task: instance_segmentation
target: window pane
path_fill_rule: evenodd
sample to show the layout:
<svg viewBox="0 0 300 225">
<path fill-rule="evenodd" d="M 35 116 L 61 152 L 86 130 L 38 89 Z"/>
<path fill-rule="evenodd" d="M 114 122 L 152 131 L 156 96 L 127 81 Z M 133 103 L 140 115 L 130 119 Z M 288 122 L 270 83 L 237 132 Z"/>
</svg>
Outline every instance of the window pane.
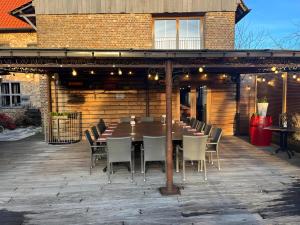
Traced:
<svg viewBox="0 0 300 225">
<path fill-rule="evenodd" d="M 20 94 L 20 84 L 18 83 L 11 83 L 11 88 L 12 94 Z"/>
<path fill-rule="evenodd" d="M 1 96 L 1 106 L 4 107 L 10 107 L 10 96 Z"/>
<path fill-rule="evenodd" d="M 9 83 L 2 83 L 1 86 L 1 94 L 9 94 L 10 93 L 9 90 Z"/>
<path fill-rule="evenodd" d="M 22 105 L 21 104 L 21 97 L 19 96 L 12 96 L 12 106 L 14 107 Z"/>
<path fill-rule="evenodd" d="M 158 49 L 175 49 L 176 47 L 176 20 L 156 20 L 155 23 L 155 48 Z"/>
<path fill-rule="evenodd" d="M 200 49 L 201 47 L 200 25 L 200 21 L 199 19 L 197 20 L 180 20 L 179 23 L 179 48 L 182 49 Z"/>
</svg>

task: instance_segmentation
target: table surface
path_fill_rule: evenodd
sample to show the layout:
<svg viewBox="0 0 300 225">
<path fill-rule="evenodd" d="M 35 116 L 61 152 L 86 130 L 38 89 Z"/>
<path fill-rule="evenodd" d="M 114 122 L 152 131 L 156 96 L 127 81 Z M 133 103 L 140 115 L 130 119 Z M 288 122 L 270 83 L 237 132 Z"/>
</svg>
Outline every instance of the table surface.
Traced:
<svg viewBox="0 0 300 225">
<path fill-rule="evenodd" d="M 133 128 L 129 123 L 120 123 L 116 125 L 116 126 L 111 133 L 111 135 L 105 135 L 105 133 L 100 137 L 98 141 L 102 138 L 102 140 L 108 137 L 132 137 L 132 141 L 137 142 L 142 142 L 143 140 L 143 136 L 166 136 L 166 125 L 161 124 L 161 122 L 139 122 L 141 123 L 137 123 Z M 172 137 L 173 141 L 178 141 L 182 140 L 184 134 L 185 135 L 189 135 L 191 136 L 200 135 L 200 133 L 196 131 L 191 131 L 190 129 L 192 128 L 185 128 L 181 125 L 179 123 L 175 123 L 172 127 Z M 109 127 L 108 130 L 110 129 Z"/>
<path fill-rule="evenodd" d="M 264 129 L 273 131 L 288 132 L 300 132 L 300 128 L 284 128 L 277 126 L 268 126 L 270 127 L 265 127 Z"/>
</svg>

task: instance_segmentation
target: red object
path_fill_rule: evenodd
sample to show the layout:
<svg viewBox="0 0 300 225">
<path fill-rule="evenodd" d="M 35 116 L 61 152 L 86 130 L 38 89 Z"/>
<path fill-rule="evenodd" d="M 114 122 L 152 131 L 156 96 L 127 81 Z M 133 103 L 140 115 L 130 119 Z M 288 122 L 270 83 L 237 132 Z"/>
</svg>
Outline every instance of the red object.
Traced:
<svg viewBox="0 0 300 225">
<path fill-rule="evenodd" d="M 30 0 L 0 0 L 0 29 L 31 29 L 32 27 L 27 23 L 11 15 L 10 16 L 11 10 L 12 11 L 32 1 Z"/>
<path fill-rule="evenodd" d="M 7 129 L 13 130 L 16 129 L 16 126 L 12 118 L 7 115 L 3 113 L 0 113 L 0 125 Z"/>
<path fill-rule="evenodd" d="M 272 117 L 270 116 L 262 117 L 264 116 L 252 116 L 251 119 L 250 124 L 250 128 L 249 132 L 250 134 L 250 138 L 251 144 L 258 146 L 268 146 L 271 144 L 272 136 L 272 131 L 268 130 L 265 130 L 264 128 L 272 125 Z"/>
</svg>

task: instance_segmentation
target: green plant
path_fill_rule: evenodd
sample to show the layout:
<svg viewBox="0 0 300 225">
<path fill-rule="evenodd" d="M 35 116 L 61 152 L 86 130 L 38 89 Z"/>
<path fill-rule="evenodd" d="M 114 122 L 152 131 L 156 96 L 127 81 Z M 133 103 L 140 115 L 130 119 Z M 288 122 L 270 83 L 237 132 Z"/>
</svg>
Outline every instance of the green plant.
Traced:
<svg viewBox="0 0 300 225">
<path fill-rule="evenodd" d="M 65 112 L 62 113 L 58 112 L 51 112 L 51 116 L 53 117 L 64 116 L 69 116 L 70 114 L 71 113 Z"/>
<path fill-rule="evenodd" d="M 258 103 L 268 103 L 268 100 L 266 96 L 264 96 L 264 97 L 257 100 Z"/>
</svg>

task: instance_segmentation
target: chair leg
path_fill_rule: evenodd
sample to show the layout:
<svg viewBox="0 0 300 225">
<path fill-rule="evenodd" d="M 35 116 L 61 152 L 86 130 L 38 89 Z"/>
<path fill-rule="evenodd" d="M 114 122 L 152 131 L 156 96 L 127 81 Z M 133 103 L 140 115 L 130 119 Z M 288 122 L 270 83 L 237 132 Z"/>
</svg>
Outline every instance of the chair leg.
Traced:
<svg viewBox="0 0 300 225">
<path fill-rule="evenodd" d="M 201 162 L 202 161 L 198 161 L 198 172 L 200 172 Z"/>
<path fill-rule="evenodd" d="M 107 171 L 106 171 L 108 178 L 108 183 L 111 184 L 111 177 L 110 179 L 111 173 L 111 163 L 108 162 L 107 165 Z"/>
<path fill-rule="evenodd" d="M 146 182 L 146 161 L 143 162 L 143 166 L 144 174 L 143 173 L 144 176 L 144 182 Z"/>
<path fill-rule="evenodd" d="M 204 168 L 204 179 L 207 180 L 207 173 L 206 168 L 206 164 L 205 160 L 203 160 Z"/>
<path fill-rule="evenodd" d="M 90 168 L 90 174 L 91 176 L 91 172 L 93 167 L 93 154 L 91 154 Z"/>
<path fill-rule="evenodd" d="M 211 165 L 213 165 L 213 153 L 212 152 L 210 153 L 211 159 Z"/>
<path fill-rule="evenodd" d="M 143 175 L 144 171 L 144 165 L 143 167 L 144 161 L 144 155 L 142 150 L 141 153 L 141 172 Z"/>
<path fill-rule="evenodd" d="M 182 169 L 183 173 L 183 183 L 186 179 L 185 176 L 185 161 L 183 159 L 183 165 L 182 163 L 183 167 Z"/>
<path fill-rule="evenodd" d="M 134 174 L 135 172 L 135 153 L 133 149 L 132 154 L 132 170 Z"/>
<path fill-rule="evenodd" d="M 133 182 L 133 174 L 134 172 L 133 167 L 133 163 L 134 162 L 130 161 L 130 166 L 131 178 L 131 182 Z"/>
<path fill-rule="evenodd" d="M 217 158 L 218 166 L 218 170 L 221 170 L 220 165 L 219 153 L 217 149 Z"/>
<path fill-rule="evenodd" d="M 179 173 L 179 149 L 177 145 L 176 150 L 176 172 Z"/>
</svg>

